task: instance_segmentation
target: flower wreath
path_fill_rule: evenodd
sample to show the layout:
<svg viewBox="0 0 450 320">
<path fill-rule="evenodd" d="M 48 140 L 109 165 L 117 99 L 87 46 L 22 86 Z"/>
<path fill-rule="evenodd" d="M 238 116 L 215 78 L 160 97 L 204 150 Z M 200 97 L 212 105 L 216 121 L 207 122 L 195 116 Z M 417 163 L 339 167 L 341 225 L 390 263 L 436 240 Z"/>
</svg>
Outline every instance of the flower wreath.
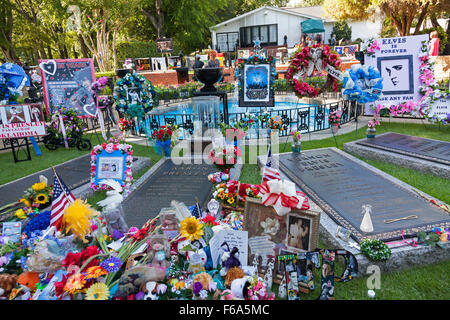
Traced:
<svg viewBox="0 0 450 320">
<path fill-rule="evenodd" d="M 391 254 L 391 251 L 389 247 L 382 241 L 378 239 L 365 239 L 361 241 L 360 245 L 360 249 L 362 253 L 372 260 L 377 261 L 384 261 L 390 258 Z"/>
<path fill-rule="evenodd" d="M 378 69 L 371 66 L 363 66 L 358 64 L 356 65 L 352 65 L 344 74 L 343 86 L 342 93 L 344 97 L 349 100 L 355 100 L 360 103 L 366 103 L 375 101 L 379 99 L 382 93 L 383 85 L 382 86 L 383 79 Z"/>
<path fill-rule="evenodd" d="M 156 94 L 152 83 L 143 76 L 138 74 L 134 71 L 133 73 L 128 73 L 122 78 L 117 81 L 114 90 L 114 96 L 117 111 L 126 113 L 131 118 L 137 117 L 138 119 L 142 119 L 153 107 L 157 105 Z M 128 93 L 128 89 L 134 89 L 139 96 L 139 100 L 133 100 Z"/>
<path fill-rule="evenodd" d="M 339 89 L 339 75 L 342 73 L 338 70 L 341 64 L 341 61 L 338 54 L 328 46 L 313 45 L 311 46 L 300 47 L 290 60 L 290 64 L 285 78 L 294 86 L 294 91 L 299 98 L 306 97 L 316 97 L 327 89 L 331 87 L 332 91 L 337 92 Z M 321 76 L 323 76 L 323 72 L 327 71 L 326 81 L 322 84 L 318 82 L 316 84 L 311 77 L 315 70 Z M 307 81 L 303 81 L 302 79 L 307 79 Z"/>
<path fill-rule="evenodd" d="M 277 74 L 274 61 L 272 56 L 267 57 L 267 58 L 261 55 L 256 54 L 252 54 L 254 55 L 250 55 L 247 59 L 238 59 L 238 66 L 235 70 L 235 76 L 238 80 L 237 81 L 237 86 L 240 91 L 242 86 L 241 81 L 241 70 L 244 70 L 244 66 L 247 64 L 257 65 L 260 64 L 270 64 L 271 66 L 271 79 L 270 84 L 271 82 L 271 87 L 273 88 L 275 80 L 275 78 Z"/>
<path fill-rule="evenodd" d="M 94 146 L 91 152 L 91 182 L 90 187 L 95 191 L 99 189 L 105 190 L 109 187 L 103 184 L 99 185 L 95 184 L 96 166 L 97 155 L 102 153 L 103 150 L 107 152 L 107 153 L 111 153 L 115 151 L 120 150 L 122 154 L 127 154 L 126 161 L 126 166 L 124 183 L 121 184 L 127 194 L 130 189 L 132 178 L 133 180 L 132 174 L 131 167 L 133 160 L 133 149 L 131 145 L 127 144 L 122 144 L 116 143 L 110 142 L 112 143 L 103 143 L 102 145 L 98 145 Z"/>
</svg>

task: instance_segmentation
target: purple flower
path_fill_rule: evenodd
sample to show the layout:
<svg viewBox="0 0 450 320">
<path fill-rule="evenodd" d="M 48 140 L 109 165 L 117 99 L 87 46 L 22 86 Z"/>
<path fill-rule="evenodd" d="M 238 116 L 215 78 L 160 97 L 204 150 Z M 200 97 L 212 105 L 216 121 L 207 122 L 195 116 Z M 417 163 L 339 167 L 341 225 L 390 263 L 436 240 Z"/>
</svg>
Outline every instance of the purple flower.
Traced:
<svg viewBox="0 0 450 320">
<path fill-rule="evenodd" d="M 100 266 L 102 267 L 110 273 L 117 272 L 120 268 L 122 266 L 122 262 L 121 259 L 118 258 L 113 256 L 101 262 Z"/>
<path fill-rule="evenodd" d="M 136 300 L 143 300 L 145 296 L 145 293 L 141 291 L 139 291 L 135 296 Z"/>
<path fill-rule="evenodd" d="M 117 230 L 113 230 L 112 237 L 115 240 L 117 240 L 123 237 L 124 235 L 124 234 Z"/>
<path fill-rule="evenodd" d="M 193 293 L 196 295 L 198 295 L 203 288 L 203 286 L 201 282 L 195 282 L 193 285 Z"/>
</svg>

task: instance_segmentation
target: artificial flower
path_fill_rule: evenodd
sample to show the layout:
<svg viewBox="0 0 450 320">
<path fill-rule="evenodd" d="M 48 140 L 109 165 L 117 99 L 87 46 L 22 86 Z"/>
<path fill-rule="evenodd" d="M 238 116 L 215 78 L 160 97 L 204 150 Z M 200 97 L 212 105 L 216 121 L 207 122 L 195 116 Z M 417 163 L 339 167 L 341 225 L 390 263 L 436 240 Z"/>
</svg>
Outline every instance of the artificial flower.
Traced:
<svg viewBox="0 0 450 320">
<path fill-rule="evenodd" d="M 32 185 L 32 189 L 35 191 L 40 191 L 46 188 L 46 186 L 47 186 L 45 182 L 38 182 L 40 183 L 36 183 Z"/>
<path fill-rule="evenodd" d="M 106 284 L 104 283 L 98 282 L 96 283 L 95 283 L 86 290 L 86 293 L 85 300 L 107 300 L 109 297 L 110 293 L 108 288 Z"/>
<path fill-rule="evenodd" d="M 24 213 L 23 209 L 18 209 L 15 213 L 15 217 L 17 217 L 19 219 L 23 219 L 27 218 L 27 216 L 25 212 Z"/>
<path fill-rule="evenodd" d="M 97 212 L 93 209 L 84 201 L 77 199 L 64 210 L 64 214 L 62 220 L 62 225 L 66 232 L 67 233 L 71 231 L 80 238 L 84 242 L 88 242 L 85 238 L 86 235 L 91 232 L 90 221 L 95 216 Z"/>
<path fill-rule="evenodd" d="M 44 204 L 48 202 L 48 197 L 44 194 L 40 193 L 42 194 L 39 194 L 35 197 L 34 202 L 38 204 Z"/>
<path fill-rule="evenodd" d="M 86 271 L 86 275 L 85 278 L 88 279 L 95 279 L 99 277 L 108 273 L 109 272 L 102 267 L 100 266 L 91 266 L 93 267 L 89 267 Z"/>
<path fill-rule="evenodd" d="M 77 273 L 68 278 L 66 283 L 64 287 L 64 291 L 69 292 L 67 293 L 73 294 L 83 289 L 84 285 L 86 282 L 84 275 L 80 273 Z"/>
<path fill-rule="evenodd" d="M 186 218 L 180 223 L 180 233 L 181 237 L 186 237 L 184 238 L 191 240 L 189 241 L 198 240 L 204 233 L 200 221 L 193 216 Z"/>
<path fill-rule="evenodd" d="M 20 202 L 25 203 L 23 204 L 27 207 L 31 207 L 31 202 L 28 200 L 23 198 L 19 200 Z"/>
</svg>

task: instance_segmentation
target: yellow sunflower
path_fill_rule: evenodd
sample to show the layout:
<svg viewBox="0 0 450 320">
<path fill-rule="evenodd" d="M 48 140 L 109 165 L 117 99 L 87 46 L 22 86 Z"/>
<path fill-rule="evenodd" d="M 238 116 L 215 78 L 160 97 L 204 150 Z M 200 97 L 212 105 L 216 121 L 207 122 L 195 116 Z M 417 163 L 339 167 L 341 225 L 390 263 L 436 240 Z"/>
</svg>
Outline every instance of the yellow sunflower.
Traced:
<svg viewBox="0 0 450 320">
<path fill-rule="evenodd" d="M 38 182 L 40 183 L 36 183 L 32 185 L 32 189 L 35 191 L 39 191 L 45 189 L 47 185 L 46 184 L 45 182 Z"/>
<path fill-rule="evenodd" d="M 235 201 L 236 200 L 232 197 L 233 198 L 230 198 L 226 201 L 230 204 L 233 204 Z"/>
<path fill-rule="evenodd" d="M 42 194 L 39 194 L 35 197 L 34 202 L 38 204 L 44 204 L 48 202 L 48 198 L 47 195 L 40 193 Z"/>
<path fill-rule="evenodd" d="M 19 200 L 20 202 L 25 203 L 23 204 L 27 207 L 31 207 L 31 202 L 28 200 L 24 198 L 23 198 Z"/>
<path fill-rule="evenodd" d="M 224 199 L 225 193 L 222 191 L 220 191 L 217 196 L 221 199 Z"/>
<path fill-rule="evenodd" d="M 110 293 L 108 288 L 106 284 L 99 282 L 98 282 L 89 287 L 86 291 L 85 301 L 86 300 L 107 300 L 109 297 Z"/>
<path fill-rule="evenodd" d="M 191 240 L 189 241 L 197 240 L 204 234 L 203 232 L 202 225 L 199 220 L 192 216 L 191 217 L 185 218 L 180 224 L 180 231 L 181 237 L 186 237 L 184 238 Z"/>
<path fill-rule="evenodd" d="M 106 270 L 100 266 L 95 266 L 88 268 L 86 271 L 86 279 L 94 279 L 99 277 L 108 273 L 107 270 Z"/>
</svg>

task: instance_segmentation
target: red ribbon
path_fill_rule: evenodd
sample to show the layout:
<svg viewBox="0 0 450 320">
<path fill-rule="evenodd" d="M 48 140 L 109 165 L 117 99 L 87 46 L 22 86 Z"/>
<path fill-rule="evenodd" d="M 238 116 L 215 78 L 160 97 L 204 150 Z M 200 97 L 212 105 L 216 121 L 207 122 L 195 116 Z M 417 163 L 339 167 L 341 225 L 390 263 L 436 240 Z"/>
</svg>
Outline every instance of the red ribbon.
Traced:
<svg viewBox="0 0 450 320">
<path fill-rule="evenodd" d="M 267 198 L 263 203 L 264 205 L 269 206 L 273 206 L 278 200 L 281 196 L 281 202 L 282 206 L 291 208 L 292 209 L 296 208 L 299 202 L 298 196 L 302 197 L 305 199 L 302 205 L 301 210 L 307 210 L 310 208 L 308 200 L 305 194 L 301 192 L 296 191 L 297 196 L 288 196 L 282 193 L 278 194 L 270 192 L 270 189 L 266 181 L 260 185 L 260 194 L 271 194 Z"/>
</svg>

